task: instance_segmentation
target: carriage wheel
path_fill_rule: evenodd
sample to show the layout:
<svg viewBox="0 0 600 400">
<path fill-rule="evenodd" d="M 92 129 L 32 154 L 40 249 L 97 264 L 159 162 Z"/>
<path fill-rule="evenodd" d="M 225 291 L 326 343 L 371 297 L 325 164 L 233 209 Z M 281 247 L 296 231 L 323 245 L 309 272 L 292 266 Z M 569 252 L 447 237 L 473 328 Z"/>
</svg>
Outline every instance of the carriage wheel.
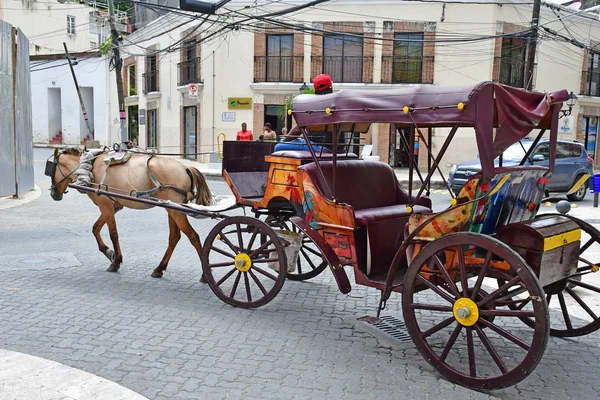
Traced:
<svg viewBox="0 0 600 400">
<path fill-rule="evenodd" d="M 296 263 L 295 271 L 287 273 L 287 278 L 293 281 L 304 281 L 315 277 L 325 270 L 328 266 L 327 262 L 324 258 L 319 249 L 308 236 L 303 233 L 297 226 L 292 223 L 284 221 L 272 221 L 274 222 L 269 222 L 270 226 L 294 232 L 302 235 L 302 246 L 300 249 Z"/>
<path fill-rule="evenodd" d="M 597 297 L 600 293 L 600 232 L 588 223 L 579 219 L 567 216 L 580 226 L 582 233 L 578 263 L 577 272 L 566 279 L 544 287 L 547 302 L 551 310 L 556 309 L 551 315 L 551 324 L 550 335 L 558 337 L 574 337 L 586 335 L 600 329 L 600 304 L 598 304 Z M 533 327 L 533 321 L 525 318 L 524 322 Z"/>
<path fill-rule="evenodd" d="M 457 233 L 445 236 L 432 242 L 423 248 L 411 264 L 405 278 L 402 296 L 403 313 L 408 330 L 416 346 L 425 359 L 443 375 L 455 383 L 478 389 L 496 389 L 514 385 L 529 375 L 541 359 L 547 343 L 549 332 L 548 309 L 543 297 L 543 292 L 534 274 L 521 257 L 506 245 L 493 238 L 474 233 Z M 506 298 L 506 288 L 517 287 L 521 297 Z M 530 329 L 520 321 L 522 317 L 531 318 L 535 323 L 535 330 Z M 519 305 L 527 304 L 516 311 L 507 307 L 510 303 Z M 494 284 L 501 278 L 508 284 L 498 287 Z"/>
<path fill-rule="evenodd" d="M 212 291 L 224 302 L 234 306 L 245 308 L 255 308 L 267 304 L 278 294 L 284 283 L 286 276 L 286 259 L 283 246 L 275 232 L 266 224 L 256 219 L 249 217 L 230 217 L 219 222 L 209 233 L 204 244 L 202 258 L 202 265 L 204 274 Z"/>
</svg>

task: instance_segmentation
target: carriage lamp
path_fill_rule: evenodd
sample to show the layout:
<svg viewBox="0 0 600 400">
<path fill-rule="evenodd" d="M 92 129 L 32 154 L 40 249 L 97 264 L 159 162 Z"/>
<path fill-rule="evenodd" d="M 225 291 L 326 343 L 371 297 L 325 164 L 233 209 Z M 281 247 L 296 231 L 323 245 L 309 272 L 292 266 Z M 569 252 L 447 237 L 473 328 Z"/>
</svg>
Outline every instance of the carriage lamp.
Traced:
<svg viewBox="0 0 600 400">
<path fill-rule="evenodd" d="M 301 94 L 304 94 L 306 90 L 309 90 L 310 89 L 308 85 L 304 82 L 303 83 L 300 87 L 299 90 Z"/>
<path fill-rule="evenodd" d="M 577 100 L 577 96 L 572 92 L 570 92 L 568 99 L 566 103 L 568 110 L 561 110 L 561 117 L 564 117 L 572 115 L 571 114 L 572 109 L 575 105 Z"/>
</svg>

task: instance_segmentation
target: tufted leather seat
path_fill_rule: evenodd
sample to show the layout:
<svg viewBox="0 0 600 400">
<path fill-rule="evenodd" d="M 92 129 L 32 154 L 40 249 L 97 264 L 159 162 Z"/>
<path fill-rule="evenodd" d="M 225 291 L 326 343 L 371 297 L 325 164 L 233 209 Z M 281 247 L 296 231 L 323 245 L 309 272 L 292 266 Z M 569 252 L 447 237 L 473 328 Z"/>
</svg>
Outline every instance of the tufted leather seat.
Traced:
<svg viewBox="0 0 600 400">
<path fill-rule="evenodd" d="M 408 193 L 401 188 L 392 168 L 385 163 L 373 161 L 351 160 L 337 161 L 336 178 L 336 200 L 340 203 L 346 203 L 353 207 L 355 214 L 355 220 L 358 225 L 365 225 L 369 222 L 374 222 L 401 217 L 409 217 L 405 207 L 410 203 Z M 318 171 L 316 164 L 309 164 L 302 167 L 309 175 L 324 197 L 332 200 Z M 333 163 L 329 161 L 320 162 L 325 177 L 330 187 L 333 181 Z M 414 208 L 415 213 L 431 212 L 431 200 L 422 197 Z"/>
</svg>

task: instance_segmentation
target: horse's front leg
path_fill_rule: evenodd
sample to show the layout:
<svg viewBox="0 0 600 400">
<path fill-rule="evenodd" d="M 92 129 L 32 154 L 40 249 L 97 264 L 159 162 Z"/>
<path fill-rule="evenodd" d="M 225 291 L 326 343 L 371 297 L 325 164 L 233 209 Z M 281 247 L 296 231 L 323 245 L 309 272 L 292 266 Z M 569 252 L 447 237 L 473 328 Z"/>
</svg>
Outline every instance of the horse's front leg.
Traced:
<svg viewBox="0 0 600 400">
<path fill-rule="evenodd" d="M 113 246 L 115 254 L 114 259 L 111 264 L 107 271 L 110 272 L 117 272 L 119 269 L 122 262 L 122 255 L 118 238 L 118 234 L 114 212 L 114 209 L 111 209 L 109 214 L 105 215 L 106 223 L 108 225 L 109 233 Z"/>
<path fill-rule="evenodd" d="M 151 276 L 155 278 L 159 278 L 163 276 L 163 272 L 166 270 L 171 257 L 174 250 L 177 244 L 181 237 L 181 232 L 176 223 L 169 212 L 168 220 L 169 222 L 169 240 L 168 247 L 159 265 L 153 272 Z"/>
<path fill-rule="evenodd" d="M 114 260 L 114 253 L 104 242 L 101 235 L 101 231 L 106 222 L 105 221 L 104 215 L 100 215 L 98 219 L 94 224 L 92 228 L 92 232 L 97 241 L 98 247 L 100 252 L 104 254 L 111 262 Z"/>
</svg>

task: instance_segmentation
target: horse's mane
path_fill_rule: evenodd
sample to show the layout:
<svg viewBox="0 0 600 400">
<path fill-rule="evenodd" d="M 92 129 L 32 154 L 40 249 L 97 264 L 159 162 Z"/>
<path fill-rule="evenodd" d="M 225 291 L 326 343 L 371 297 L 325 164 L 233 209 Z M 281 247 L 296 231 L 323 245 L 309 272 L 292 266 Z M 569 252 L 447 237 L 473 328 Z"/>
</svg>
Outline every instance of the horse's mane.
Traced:
<svg viewBox="0 0 600 400">
<path fill-rule="evenodd" d="M 69 155 L 75 155 L 77 156 L 82 155 L 82 151 L 79 149 L 75 147 L 69 147 L 71 148 L 67 148 L 62 151 L 62 154 Z"/>
</svg>

